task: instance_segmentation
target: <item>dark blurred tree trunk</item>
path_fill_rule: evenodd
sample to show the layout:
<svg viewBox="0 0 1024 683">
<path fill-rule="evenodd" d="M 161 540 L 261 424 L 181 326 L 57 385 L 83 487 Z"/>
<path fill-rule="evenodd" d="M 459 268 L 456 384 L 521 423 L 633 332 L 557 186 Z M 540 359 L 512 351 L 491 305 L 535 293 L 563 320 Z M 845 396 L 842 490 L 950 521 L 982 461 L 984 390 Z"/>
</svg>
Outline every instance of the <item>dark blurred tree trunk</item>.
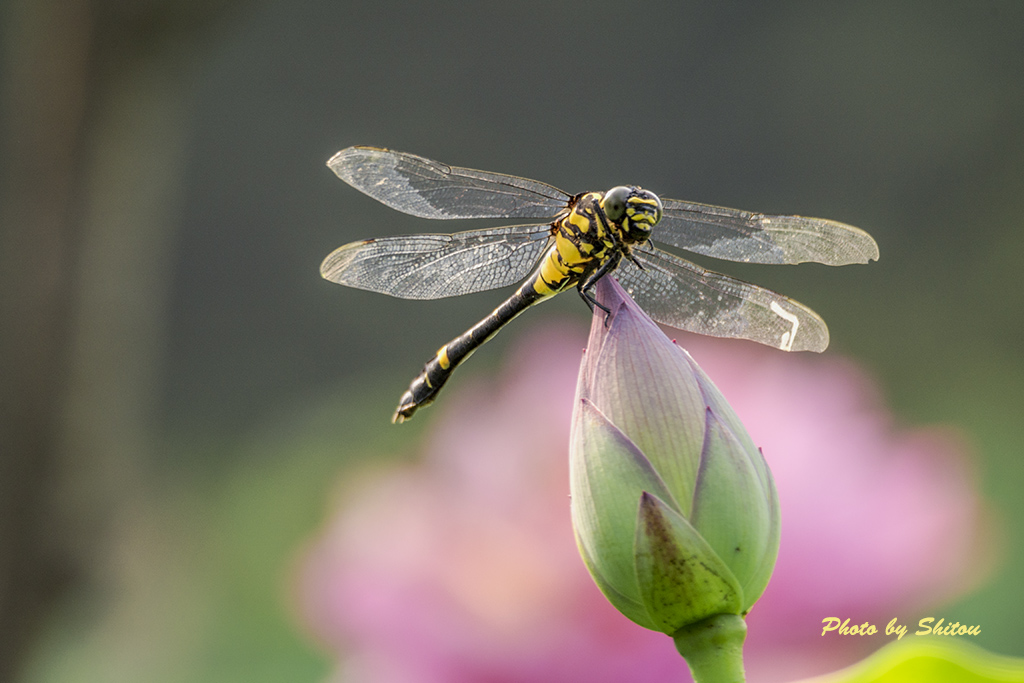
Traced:
<svg viewBox="0 0 1024 683">
<path fill-rule="evenodd" d="M 110 550 L 109 519 L 132 508 L 142 495 L 139 465 L 151 449 L 163 331 L 163 304 L 170 270 L 168 245 L 185 147 L 185 127 L 200 31 L 229 6 L 227 1 L 179 0 L 10 0 L 0 5 L 3 51 L 0 183 L 0 682 L 13 680 L 49 612 L 66 589 L 87 579 L 117 585 L 116 568 L 103 563 Z"/>
<path fill-rule="evenodd" d="M 75 571 L 52 541 L 54 531 L 51 480 L 58 466 L 57 443 L 70 355 L 70 313 L 75 301 L 75 255 L 79 237 L 78 207 L 87 93 L 89 89 L 92 28 L 90 10 L 85 0 L 19 0 L 5 4 L 3 12 L 3 122 L 0 198 L 0 681 L 14 681 L 17 665 L 46 612 Z"/>
</svg>

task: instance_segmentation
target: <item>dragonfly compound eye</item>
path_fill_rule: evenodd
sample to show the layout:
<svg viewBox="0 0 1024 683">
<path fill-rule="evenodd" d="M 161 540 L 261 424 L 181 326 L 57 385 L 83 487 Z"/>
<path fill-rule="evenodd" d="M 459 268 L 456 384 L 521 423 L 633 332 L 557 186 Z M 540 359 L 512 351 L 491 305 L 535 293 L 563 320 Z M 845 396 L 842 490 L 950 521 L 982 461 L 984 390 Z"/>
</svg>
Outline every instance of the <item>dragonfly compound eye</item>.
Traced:
<svg viewBox="0 0 1024 683">
<path fill-rule="evenodd" d="M 616 223 L 622 219 L 626 212 L 626 204 L 632 189 L 625 186 L 618 186 L 606 192 L 601 202 L 602 209 L 607 217 L 611 222 Z"/>
</svg>

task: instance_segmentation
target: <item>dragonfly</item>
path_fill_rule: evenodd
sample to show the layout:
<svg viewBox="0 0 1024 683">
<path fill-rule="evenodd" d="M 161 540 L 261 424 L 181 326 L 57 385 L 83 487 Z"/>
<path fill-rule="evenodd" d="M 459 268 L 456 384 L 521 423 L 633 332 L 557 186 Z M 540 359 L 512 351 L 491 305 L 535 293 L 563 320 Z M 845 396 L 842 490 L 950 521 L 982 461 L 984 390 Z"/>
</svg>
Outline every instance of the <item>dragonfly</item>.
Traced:
<svg viewBox="0 0 1024 683">
<path fill-rule="evenodd" d="M 593 289 L 600 279 L 611 274 L 654 320 L 669 327 L 712 336 L 751 340 L 786 351 L 824 351 L 829 342 L 828 329 L 821 317 L 805 305 L 767 289 L 705 268 L 652 245 L 652 240 L 704 256 L 739 262 L 766 264 L 822 263 L 835 266 L 878 260 L 878 245 L 866 231 L 840 222 L 792 215 L 769 215 L 660 197 L 638 186 L 623 185 L 601 192 L 570 194 L 545 183 L 516 176 L 452 166 L 411 154 L 368 146 L 352 146 L 337 153 L 327 163 L 337 176 L 354 188 L 398 211 L 427 219 L 543 219 L 538 223 L 438 234 L 379 237 L 346 244 L 328 255 L 319 269 L 324 278 L 338 284 L 407 299 L 425 300 L 452 297 L 521 283 L 518 289 L 483 320 L 439 349 L 401 397 L 392 421 L 399 424 L 433 401 L 456 368 L 514 318 L 532 306 L 574 286 L 589 308 L 607 310 L 594 296 Z"/>
</svg>

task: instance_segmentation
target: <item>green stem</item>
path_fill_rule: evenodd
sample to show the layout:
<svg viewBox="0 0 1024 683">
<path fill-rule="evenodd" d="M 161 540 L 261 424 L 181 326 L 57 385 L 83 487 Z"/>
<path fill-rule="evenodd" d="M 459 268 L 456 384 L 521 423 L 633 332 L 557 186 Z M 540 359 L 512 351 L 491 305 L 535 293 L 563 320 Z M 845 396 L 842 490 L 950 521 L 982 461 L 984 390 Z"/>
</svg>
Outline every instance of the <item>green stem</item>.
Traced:
<svg viewBox="0 0 1024 683">
<path fill-rule="evenodd" d="M 682 628 L 672 636 L 678 650 L 687 662 L 696 683 L 744 683 L 745 679 L 742 656 L 742 648 L 746 633 L 746 623 L 740 616 L 732 614 L 719 614 Z"/>
</svg>

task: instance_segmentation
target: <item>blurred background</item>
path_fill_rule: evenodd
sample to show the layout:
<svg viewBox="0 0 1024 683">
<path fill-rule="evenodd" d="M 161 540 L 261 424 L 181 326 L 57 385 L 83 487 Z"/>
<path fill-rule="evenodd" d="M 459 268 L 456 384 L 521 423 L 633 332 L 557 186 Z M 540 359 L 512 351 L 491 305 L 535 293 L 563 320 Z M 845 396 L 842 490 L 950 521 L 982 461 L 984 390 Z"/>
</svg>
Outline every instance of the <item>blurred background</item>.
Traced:
<svg viewBox="0 0 1024 683">
<path fill-rule="evenodd" d="M 488 313 L 505 294 L 493 292 L 437 302 L 407 302 L 339 287 L 318 278 L 321 258 L 345 242 L 378 235 L 465 229 L 491 223 L 438 224 L 401 215 L 343 185 L 324 164 L 333 153 L 352 144 L 382 145 L 455 164 L 535 178 L 572 192 L 636 183 L 670 197 L 768 212 L 823 216 L 863 227 L 879 241 L 882 260 L 867 267 L 757 267 L 701 262 L 785 293 L 815 308 L 830 325 L 833 353 L 852 357 L 879 381 L 885 401 L 901 423 L 949 425 L 968 443 L 1000 540 L 997 564 L 987 580 L 945 611 L 983 629 L 974 642 L 1002 654 L 1024 655 L 1019 613 L 1024 604 L 1024 315 L 1024 5 L 1017 2 L 666 2 L 367 3 L 324 0 L 8 0 L 0 6 L 3 50 L 0 236 L 0 681 L 316 681 L 332 670 L 332 658 L 305 635 L 288 594 L 296 559 L 325 517 L 337 483 L 367 463 L 411 457 L 441 411 L 434 407 L 400 428 L 388 423 L 398 396 L 435 348 Z M 523 330 L 554 316 L 586 330 L 586 309 L 570 295 L 516 321 Z M 493 372 L 516 333 L 508 331 L 475 356 L 453 384 Z"/>
</svg>

